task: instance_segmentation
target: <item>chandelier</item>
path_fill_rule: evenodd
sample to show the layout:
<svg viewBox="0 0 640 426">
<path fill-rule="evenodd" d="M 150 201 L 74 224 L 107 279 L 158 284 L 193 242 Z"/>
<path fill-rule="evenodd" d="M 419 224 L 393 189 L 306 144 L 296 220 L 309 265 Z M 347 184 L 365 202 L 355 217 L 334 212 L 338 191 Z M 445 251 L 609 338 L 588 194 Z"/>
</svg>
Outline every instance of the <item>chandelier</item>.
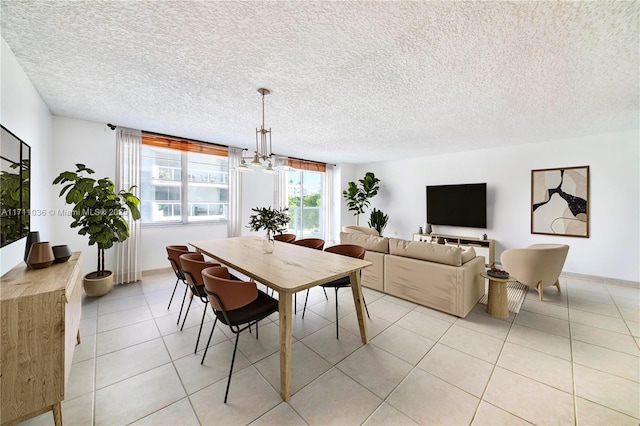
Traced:
<svg viewBox="0 0 640 426">
<path fill-rule="evenodd" d="M 264 108 L 264 98 L 271 93 L 269 89 L 259 87 L 258 92 L 262 97 L 262 123 L 260 129 L 256 128 L 256 148 L 252 156 L 242 157 L 242 162 L 237 168 L 238 171 L 247 172 L 255 172 L 274 173 L 278 170 L 289 170 L 287 157 L 272 154 L 271 128 L 265 129 Z"/>
</svg>

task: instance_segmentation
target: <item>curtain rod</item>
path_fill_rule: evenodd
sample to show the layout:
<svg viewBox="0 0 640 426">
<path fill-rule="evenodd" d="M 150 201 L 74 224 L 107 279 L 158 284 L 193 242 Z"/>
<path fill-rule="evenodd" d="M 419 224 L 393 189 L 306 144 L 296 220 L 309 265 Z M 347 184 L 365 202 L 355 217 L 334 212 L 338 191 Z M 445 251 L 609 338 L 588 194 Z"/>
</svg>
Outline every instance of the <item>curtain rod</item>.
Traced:
<svg viewBox="0 0 640 426">
<path fill-rule="evenodd" d="M 318 161 L 310 160 L 294 157 L 288 156 L 284 156 L 287 157 L 289 159 L 301 161 L 310 163 L 319 164 L 323 164 L 330 165 L 336 167 L 336 164 L 334 164 L 323 162 Z M 275 154 L 273 155 L 277 155 L 279 154 Z"/>
<path fill-rule="evenodd" d="M 182 140 L 194 142 L 203 144 L 215 146 L 219 147 L 230 148 L 228 145 L 204 141 L 188 138 L 171 135 L 154 132 L 143 130 L 141 131 L 144 133 L 152 136 L 156 136 L 176 139 L 178 140 Z"/>
<path fill-rule="evenodd" d="M 233 147 L 226 145 L 209 142 L 203 141 L 182 137 L 154 132 L 150 131 L 142 130 L 142 132 L 151 135 L 159 136 L 196 142 L 211 145 L 228 148 L 235 148 L 245 150 L 250 150 L 247 148 L 237 147 Z M 327 164 L 336 167 L 336 164 L 327 163 L 299 158 L 295 157 L 287 156 L 285 157 L 295 160 L 318 164 Z M 110 123 L 106 124 L 111 130 L 115 130 L 117 126 Z"/>
</svg>

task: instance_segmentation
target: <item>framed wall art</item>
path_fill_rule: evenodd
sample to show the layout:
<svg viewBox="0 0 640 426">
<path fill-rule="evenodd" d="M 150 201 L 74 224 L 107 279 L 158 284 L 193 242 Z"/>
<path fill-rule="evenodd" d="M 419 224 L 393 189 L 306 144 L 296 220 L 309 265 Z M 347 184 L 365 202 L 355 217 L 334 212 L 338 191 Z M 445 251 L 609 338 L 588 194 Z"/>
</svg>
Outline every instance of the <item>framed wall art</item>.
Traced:
<svg viewBox="0 0 640 426">
<path fill-rule="evenodd" d="M 589 166 L 531 170 L 531 234 L 539 234 L 556 235 L 589 238 Z"/>
</svg>

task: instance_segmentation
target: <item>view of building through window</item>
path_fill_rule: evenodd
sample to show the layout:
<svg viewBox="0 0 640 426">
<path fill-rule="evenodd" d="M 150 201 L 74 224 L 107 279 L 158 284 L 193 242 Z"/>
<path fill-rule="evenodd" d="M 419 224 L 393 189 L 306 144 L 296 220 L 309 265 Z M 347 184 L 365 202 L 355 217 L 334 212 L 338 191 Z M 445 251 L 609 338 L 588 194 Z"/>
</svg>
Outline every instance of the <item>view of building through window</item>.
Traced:
<svg viewBox="0 0 640 426">
<path fill-rule="evenodd" d="M 296 234 L 298 238 L 324 238 L 324 204 L 323 189 L 324 173 L 311 171 L 297 170 L 288 171 L 287 178 L 287 189 L 289 213 L 291 219 L 289 225 L 289 231 Z"/>
<path fill-rule="evenodd" d="M 182 151 L 143 145 L 141 149 L 141 203 L 142 223 L 165 223 L 170 222 L 185 223 L 189 222 L 223 220 L 227 219 L 228 203 L 228 162 L 226 157 Z"/>
</svg>

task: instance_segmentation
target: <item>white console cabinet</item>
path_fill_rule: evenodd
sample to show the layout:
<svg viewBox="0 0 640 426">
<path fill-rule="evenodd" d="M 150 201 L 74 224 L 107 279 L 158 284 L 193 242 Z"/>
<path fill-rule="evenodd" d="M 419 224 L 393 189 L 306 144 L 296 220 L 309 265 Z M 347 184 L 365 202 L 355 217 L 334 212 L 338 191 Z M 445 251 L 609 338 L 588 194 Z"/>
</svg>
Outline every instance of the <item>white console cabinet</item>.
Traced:
<svg viewBox="0 0 640 426">
<path fill-rule="evenodd" d="M 413 241 L 421 241 L 431 243 L 439 243 L 450 245 L 454 245 L 460 247 L 473 247 L 478 256 L 484 256 L 487 267 L 493 265 L 495 261 L 495 240 L 491 239 L 485 239 L 470 237 L 431 233 L 432 234 L 425 234 L 413 233 Z"/>
</svg>

